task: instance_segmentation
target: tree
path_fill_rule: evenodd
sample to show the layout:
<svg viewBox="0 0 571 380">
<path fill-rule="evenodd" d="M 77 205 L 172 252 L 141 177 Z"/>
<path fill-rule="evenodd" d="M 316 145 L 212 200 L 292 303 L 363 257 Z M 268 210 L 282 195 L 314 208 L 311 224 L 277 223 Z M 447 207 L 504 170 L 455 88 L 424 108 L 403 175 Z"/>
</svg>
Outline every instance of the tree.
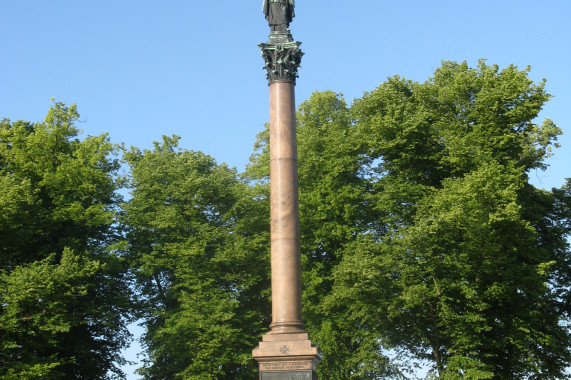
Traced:
<svg viewBox="0 0 571 380">
<path fill-rule="evenodd" d="M 352 108 L 363 139 L 371 142 L 367 155 L 380 164 L 370 173 L 373 206 L 385 227 L 380 230 L 364 231 L 347 250 L 341 263 L 334 270 L 334 291 L 326 297 L 332 308 L 344 311 L 341 318 L 352 323 L 355 332 L 360 327 L 377 335 L 384 345 L 410 357 L 432 360 L 439 377 L 480 379 L 545 378 L 563 378 L 571 360 L 569 322 L 569 248 L 565 239 L 569 232 L 562 213 L 557 208 L 557 190 L 549 192 L 534 188 L 528 181 L 528 171 L 545 167 L 544 161 L 560 130 L 548 119 L 540 126 L 532 122 L 549 96 L 544 89 L 544 82 L 535 85 L 528 77 L 529 68 L 522 71 L 513 66 L 500 70 L 481 61 L 475 70 L 464 63 L 444 62 L 431 79 L 421 84 L 394 77 L 355 103 Z"/>
<path fill-rule="evenodd" d="M 263 195 L 240 179 L 235 170 L 216 163 L 212 158 L 202 153 L 178 149 L 178 137 L 163 137 L 162 143 L 155 143 L 153 150 L 140 151 L 134 148 L 124 154 L 125 161 L 130 165 L 132 197 L 124 206 L 131 258 L 138 285 L 145 302 L 142 315 L 146 329 L 142 341 L 150 358 L 139 372 L 147 379 L 246 379 L 255 377 L 256 365 L 250 354 L 269 322 L 269 214 L 266 203 L 257 200 Z"/>
<path fill-rule="evenodd" d="M 370 163 L 366 153 L 367 145 L 358 136 L 359 131 L 349 108 L 341 96 L 332 92 L 313 93 L 308 101 L 302 103 L 297 112 L 298 130 L 298 146 L 300 197 L 300 221 L 302 228 L 303 275 L 304 291 L 304 316 L 313 340 L 318 342 L 323 353 L 323 361 L 319 368 L 320 376 L 330 379 L 366 378 L 373 373 L 390 376 L 395 375 L 388 358 L 379 353 L 379 341 L 377 336 L 360 334 L 358 340 L 352 327 L 346 324 L 342 315 L 336 309 L 327 307 L 324 295 L 331 293 L 334 284 L 333 271 L 342 260 L 347 245 L 377 222 L 368 207 L 369 184 L 364 177 Z"/>
<path fill-rule="evenodd" d="M 3 119 L 0 126 L 0 378 L 97 379 L 123 376 L 118 366 L 124 362 L 118 352 L 130 342 L 126 325 L 131 306 L 129 286 L 124 272 L 124 261 L 113 247 L 118 235 L 115 217 L 118 197 L 115 192 L 120 184 L 117 178 L 119 163 L 112 157 L 118 150 L 105 135 L 85 138 L 82 142 L 77 137 L 80 132 L 74 125 L 79 116 L 74 105 L 68 107 L 61 103 L 54 103 L 43 123 L 15 122 Z"/>
</svg>

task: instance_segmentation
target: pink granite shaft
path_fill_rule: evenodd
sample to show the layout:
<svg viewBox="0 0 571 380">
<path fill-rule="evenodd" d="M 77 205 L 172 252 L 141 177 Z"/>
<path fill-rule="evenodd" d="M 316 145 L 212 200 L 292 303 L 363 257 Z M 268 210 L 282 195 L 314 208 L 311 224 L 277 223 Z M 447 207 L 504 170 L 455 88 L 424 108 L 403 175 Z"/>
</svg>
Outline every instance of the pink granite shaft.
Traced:
<svg viewBox="0 0 571 380">
<path fill-rule="evenodd" d="M 294 83 L 290 82 L 279 81 L 270 83 L 270 191 L 271 213 L 271 272 L 272 294 L 272 315 L 271 334 L 305 332 L 301 316 L 301 285 L 299 218 L 297 166 Z"/>
</svg>

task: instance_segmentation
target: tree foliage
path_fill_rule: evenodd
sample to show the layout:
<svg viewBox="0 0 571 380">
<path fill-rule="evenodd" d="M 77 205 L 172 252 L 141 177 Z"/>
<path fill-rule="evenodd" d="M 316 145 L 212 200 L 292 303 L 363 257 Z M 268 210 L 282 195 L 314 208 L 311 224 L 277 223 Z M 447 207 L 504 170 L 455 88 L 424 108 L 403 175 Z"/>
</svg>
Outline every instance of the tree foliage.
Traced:
<svg viewBox="0 0 571 380">
<path fill-rule="evenodd" d="M 571 362 L 571 256 L 567 240 L 571 231 L 571 182 L 550 191 L 535 188 L 529 181 L 530 171 L 543 170 L 561 131 L 549 118 L 538 124 L 537 115 L 550 97 L 543 82 L 530 81 L 528 68 L 490 66 L 481 60 L 475 69 L 465 63 L 445 62 L 423 84 L 394 76 L 350 105 L 338 93 L 317 91 L 297 110 L 297 123 L 303 295 L 303 316 L 312 338 L 324 352 L 318 375 L 327 379 L 411 378 L 419 364 L 432 367 L 429 378 L 458 379 L 563 379 Z M 149 150 L 132 149 L 124 152 L 131 198 L 118 209 L 117 149 L 105 135 L 80 141 L 74 124 L 78 116 L 75 108 L 56 103 L 43 123 L 1 121 L 0 136 L 0 379 L 30 378 L 102 378 L 122 375 L 114 363 L 123 363 L 117 351 L 128 342 L 124 323 L 133 305 L 125 271 L 127 264 L 139 297 L 135 310 L 145 329 L 142 341 L 148 357 L 139 373 L 146 379 L 256 379 L 257 366 L 250 353 L 270 324 L 269 201 L 268 125 L 259 135 L 248 169 L 242 175 L 205 154 L 178 148 L 179 137 L 164 137 Z"/>
<path fill-rule="evenodd" d="M 43 123 L 15 122 L 3 119 L 0 127 L 0 378 L 93 379 L 123 376 L 117 365 L 125 362 L 118 353 L 130 340 L 125 325 L 130 309 L 129 292 L 121 259 L 111 247 L 117 236 L 115 222 L 118 161 L 112 157 L 118 150 L 104 135 L 78 140 L 79 130 L 73 125 L 79 116 L 75 107 L 54 103 Z"/>
<path fill-rule="evenodd" d="M 570 360 L 568 291 L 569 250 L 565 239 L 568 232 L 561 214 L 557 214 L 555 193 L 534 188 L 528 181 L 528 171 L 542 168 L 560 130 L 548 119 L 540 126 L 532 122 L 549 97 L 543 83 L 535 84 L 528 78 L 528 69 L 520 71 L 514 65 L 500 70 L 481 61 L 476 69 L 470 68 L 464 63 L 444 62 L 431 79 L 421 84 L 394 77 L 354 103 L 351 110 L 362 141 L 368 144 L 365 155 L 371 163 L 377 163 L 364 178 L 371 188 L 369 200 L 381 229 L 372 224 L 347 245 L 341 262 L 332 272 L 334 280 L 332 292 L 324 296 L 324 303 L 339 312 L 342 320 L 351 322 L 353 331 L 362 331 L 354 339 L 374 335 L 384 346 L 408 357 L 431 359 L 440 378 L 563 378 Z"/>
<path fill-rule="evenodd" d="M 143 341 L 149 355 L 149 360 L 140 372 L 146 379 L 184 379 L 253 378 L 257 367 L 250 354 L 269 321 L 268 209 L 267 204 L 259 201 L 257 193 L 238 177 L 237 172 L 224 165 L 217 165 L 212 158 L 202 153 L 177 149 L 178 138 L 163 137 L 163 143 L 155 143 L 153 151 L 133 149 L 124 156 L 131 168 L 132 199 L 125 205 L 125 221 L 129 226 L 128 238 L 133 265 L 140 289 L 146 301 L 143 314 L 146 331 Z"/>
</svg>

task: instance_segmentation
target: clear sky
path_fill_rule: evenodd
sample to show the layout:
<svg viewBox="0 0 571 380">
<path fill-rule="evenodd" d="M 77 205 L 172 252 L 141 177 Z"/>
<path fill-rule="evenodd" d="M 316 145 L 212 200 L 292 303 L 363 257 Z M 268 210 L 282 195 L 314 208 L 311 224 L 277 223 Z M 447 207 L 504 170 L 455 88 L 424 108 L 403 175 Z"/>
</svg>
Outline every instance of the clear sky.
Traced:
<svg viewBox="0 0 571 380">
<path fill-rule="evenodd" d="M 262 0 L 237 1 L 189 0 L 113 0 L 0 0 L 0 116 L 15 120 L 42 121 L 49 108 L 51 98 L 70 104 L 76 102 L 81 118 L 80 126 L 89 136 L 109 132 L 112 141 L 147 149 L 163 135 L 180 134 L 182 148 L 202 151 L 242 171 L 247 163 L 256 136 L 269 117 L 267 84 L 257 43 L 266 42 L 269 30 L 261 10 Z M 443 60 L 467 61 L 473 68 L 480 57 L 503 68 L 512 63 L 521 68 L 532 66 L 531 78 L 536 81 L 547 78 L 547 91 L 554 96 L 541 113 L 540 118 L 550 117 L 565 132 L 547 171 L 530 173 L 534 184 L 545 188 L 560 187 L 571 174 L 571 27 L 571 0 L 392 0 L 330 1 L 322 0 L 297 0 L 291 31 L 295 39 L 302 42 L 303 58 L 296 89 L 297 104 L 304 102 L 315 90 L 332 90 L 344 94 L 348 102 L 375 88 L 387 78 L 396 74 L 417 81 L 426 81 Z"/>
</svg>

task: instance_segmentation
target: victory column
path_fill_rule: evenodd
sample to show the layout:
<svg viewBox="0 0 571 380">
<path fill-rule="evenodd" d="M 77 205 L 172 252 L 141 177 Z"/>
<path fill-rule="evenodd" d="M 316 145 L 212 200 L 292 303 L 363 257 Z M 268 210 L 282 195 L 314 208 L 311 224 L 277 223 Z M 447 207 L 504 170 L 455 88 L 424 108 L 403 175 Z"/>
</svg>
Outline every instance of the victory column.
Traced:
<svg viewBox="0 0 571 380">
<path fill-rule="evenodd" d="M 271 259 L 272 321 L 269 331 L 252 353 L 260 368 L 259 380 L 317 380 L 316 367 L 321 358 L 318 349 L 312 345 L 301 317 L 301 273 L 296 140 L 295 103 L 294 89 L 302 54 L 300 47 L 301 43 L 293 40 L 289 27 L 294 15 L 294 0 L 263 0 L 263 11 L 270 27 L 269 42 L 259 44 L 264 61 L 269 84 L 270 116 L 270 161 Z"/>
</svg>

